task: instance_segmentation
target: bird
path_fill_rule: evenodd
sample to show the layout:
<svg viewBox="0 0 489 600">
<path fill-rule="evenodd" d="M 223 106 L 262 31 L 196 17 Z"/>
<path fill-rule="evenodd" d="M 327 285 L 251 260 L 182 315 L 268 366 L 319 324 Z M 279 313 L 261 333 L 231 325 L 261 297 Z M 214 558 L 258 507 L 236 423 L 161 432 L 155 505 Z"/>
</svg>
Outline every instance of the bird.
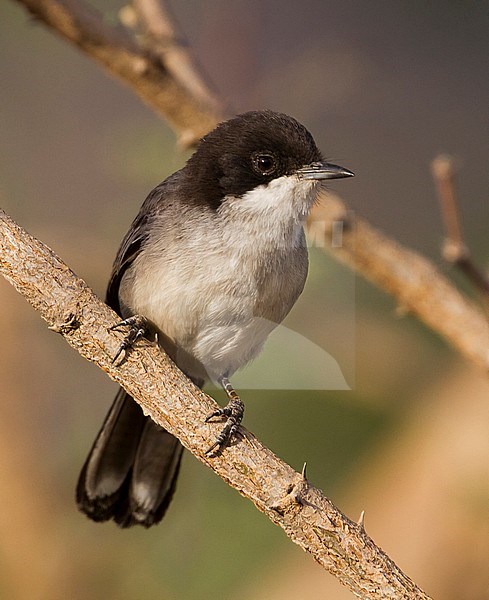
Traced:
<svg viewBox="0 0 489 600">
<path fill-rule="evenodd" d="M 227 394 L 228 404 L 210 414 L 206 420 L 222 419 L 224 427 L 208 450 L 209 457 L 221 452 L 236 434 L 243 417 L 244 405 L 228 378 L 259 354 L 269 334 L 285 318 L 303 290 L 308 270 L 308 253 L 303 226 L 324 180 L 354 176 L 352 171 L 325 161 L 310 132 L 294 118 L 278 112 L 265 110 L 245 112 L 223 122 L 202 138 L 186 165 L 152 189 L 118 248 L 106 294 L 106 302 L 123 319 L 115 327 L 128 327 L 128 332 L 114 359 L 127 350 L 142 336 L 154 337 L 183 373 L 201 388 L 207 380 L 219 383 Z M 122 528 L 138 525 L 149 527 L 162 520 L 173 496 L 184 446 L 171 434 L 150 419 L 124 389 L 120 388 L 80 473 L 76 491 L 77 507 L 93 521 L 113 521 Z"/>
</svg>

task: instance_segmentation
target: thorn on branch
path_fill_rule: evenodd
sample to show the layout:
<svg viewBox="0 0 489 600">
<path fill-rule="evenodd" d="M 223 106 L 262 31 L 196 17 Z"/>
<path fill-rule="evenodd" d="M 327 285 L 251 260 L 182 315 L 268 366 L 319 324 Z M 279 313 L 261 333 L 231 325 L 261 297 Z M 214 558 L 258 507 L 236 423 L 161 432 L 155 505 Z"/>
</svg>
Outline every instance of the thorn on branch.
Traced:
<svg viewBox="0 0 489 600">
<path fill-rule="evenodd" d="M 289 484 L 286 489 L 284 495 L 280 499 L 269 506 L 270 509 L 278 513 L 280 516 L 284 516 L 286 512 L 298 507 L 310 506 L 315 509 L 319 509 L 316 505 L 307 500 L 306 496 L 310 486 L 305 476 L 306 462 L 304 464 L 300 478 L 294 482 Z"/>
</svg>

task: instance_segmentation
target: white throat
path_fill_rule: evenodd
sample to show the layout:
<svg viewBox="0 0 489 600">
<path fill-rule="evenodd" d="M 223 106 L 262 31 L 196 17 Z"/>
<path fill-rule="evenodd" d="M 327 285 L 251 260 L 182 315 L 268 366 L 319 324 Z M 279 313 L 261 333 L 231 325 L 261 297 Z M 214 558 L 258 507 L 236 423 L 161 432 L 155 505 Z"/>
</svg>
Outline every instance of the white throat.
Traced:
<svg viewBox="0 0 489 600">
<path fill-rule="evenodd" d="M 269 244 L 277 249 L 284 249 L 291 246 L 295 247 L 301 241 L 303 233 L 303 226 L 318 192 L 319 185 L 317 181 L 300 179 L 296 174 L 278 178 L 265 185 L 259 186 L 239 197 L 227 197 L 218 210 L 228 227 L 228 238 L 230 243 L 236 244 L 237 238 L 231 239 L 236 231 L 234 227 L 239 228 L 239 235 L 240 245 L 247 246 L 247 242 L 253 246 L 265 246 Z"/>
</svg>

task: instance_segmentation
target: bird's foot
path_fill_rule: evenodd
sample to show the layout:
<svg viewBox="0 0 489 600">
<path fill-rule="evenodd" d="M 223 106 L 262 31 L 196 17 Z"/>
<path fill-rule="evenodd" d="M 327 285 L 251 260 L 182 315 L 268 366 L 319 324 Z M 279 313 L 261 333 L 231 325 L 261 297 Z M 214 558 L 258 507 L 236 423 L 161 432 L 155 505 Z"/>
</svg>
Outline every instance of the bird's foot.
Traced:
<svg viewBox="0 0 489 600">
<path fill-rule="evenodd" d="M 148 327 L 146 319 L 140 315 L 134 315 L 110 327 L 109 330 L 115 330 L 124 327 L 128 327 L 129 329 L 126 335 L 120 344 L 118 349 L 111 362 L 115 364 L 116 361 L 123 352 L 126 353 L 128 349 L 132 348 L 137 341 L 146 335 L 148 331 Z"/>
<path fill-rule="evenodd" d="M 236 392 L 230 383 L 226 376 L 219 380 L 229 399 L 228 404 L 223 408 L 215 410 L 206 417 L 205 423 L 216 417 L 226 417 L 226 421 L 223 428 L 213 444 L 206 450 L 206 455 L 217 455 L 227 446 L 237 432 L 243 418 L 244 412 L 244 405 Z"/>
</svg>

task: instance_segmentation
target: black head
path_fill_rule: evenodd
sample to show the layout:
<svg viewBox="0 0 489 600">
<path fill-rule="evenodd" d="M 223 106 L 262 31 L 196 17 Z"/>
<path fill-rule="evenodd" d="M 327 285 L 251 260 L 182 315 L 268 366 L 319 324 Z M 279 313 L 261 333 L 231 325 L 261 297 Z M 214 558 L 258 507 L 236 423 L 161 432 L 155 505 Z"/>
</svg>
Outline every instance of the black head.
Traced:
<svg viewBox="0 0 489 600">
<path fill-rule="evenodd" d="M 215 208 L 219 206 L 225 196 L 239 197 L 258 186 L 266 184 L 279 177 L 296 173 L 302 168 L 314 166 L 314 170 L 308 169 L 308 178 L 322 178 L 318 176 L 311 177 L 311 172 L 317 174 L 318 165 L 322 165 L 322 156 L 316 145 L 312 136 L 304 126 L 290 116 L 270 111 L 255 111 L 242 114 L 230 120 L 223 122 L 202 139 L 195 153 L 189 160 L 185 168 L 187 178 L 192 180 L 194 199 L 200 203 L 207 203 Z M 348 171 L 343 171 L 345 177 Z"/>
</svg>

